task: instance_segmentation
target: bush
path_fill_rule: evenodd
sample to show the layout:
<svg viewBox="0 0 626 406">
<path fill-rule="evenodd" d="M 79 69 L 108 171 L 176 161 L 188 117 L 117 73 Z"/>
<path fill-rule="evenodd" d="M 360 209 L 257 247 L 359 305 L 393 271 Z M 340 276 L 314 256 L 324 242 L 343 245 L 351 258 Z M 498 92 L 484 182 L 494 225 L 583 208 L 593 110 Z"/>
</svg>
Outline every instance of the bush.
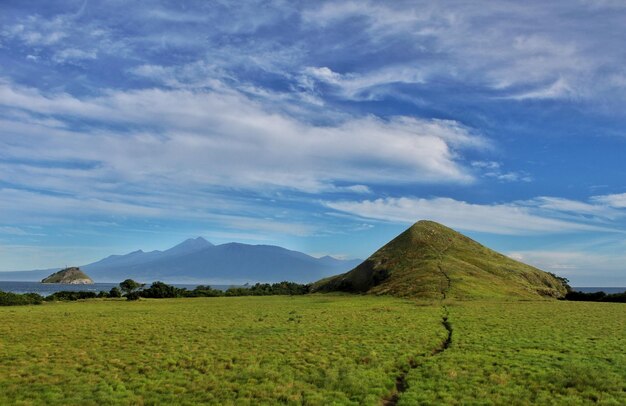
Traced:
<svg viewBox="0 0 626 406">
<path fill-rule="evenodd" d="M 148 298 L 174 298 L 181 297 L 185 296 L 186 289 L 177 288 L 159 281 L 156 281 L 148 288 L 138 292 L 141 297 Z"/>
<path fill-rule="evenodd" d="M 122 294 L 119 288 L 117 287 L 113 287 L 110 291 L 108 295 L 111 298 L 118 298 L 122 297 Z"/>
<path fill-rule="evenodd" d="M 281 295 L 301 295 L 310 293 L 310 284 L 300 284 L 292 282 L 283 281 L 278 283 L 271 284 L 265 283 L 264 284 L 258 283 L 252 286 L 235 287 L 231 287 L 224 291 L 213 289 L 209 286 L 198 286 L 192 291 L 185 293 L 189 297 L 205 297 L 228 296 L 258 296 Z"/>
<path fill-rule="evenodd" d="M 131 279 L 127 279 L 125 280 L 119 284 L 119 286 L 122 292 L 126 295 L 127 295 L 136 291 L 144 287 L 144 284 L 139 283 Z"/>
<path fill-rule="evenodd" d="M 219 297 L 224 296 L 224 292 L 218 289 L 214 289 L 210 286 L 198 285 L 194 290 L 190 291 L 185 291 L 185 297 Z"/>
<path fill-rule="evenodd" d="M 128 301 L 134 301 L 139 300 L 140 296 L 140 292 L 133 292 L 126 294 L 126 296 L 125 296 Z"/>
<path fill-rule="evenodd" d="M 85 299 L 92 299 L 97 297 L 97 294 L 95 292 L 83 291 L 60 291 L 54 293 L 50 295 L 45 298 L 46 301 L 73 301 Z"/>
<path fill-rule="evenodd" d="M 0 306 L 30 305 L 35 304 L 41 304 L 44 299 L 41 295 L 35 293 L 15 294 L 17 293 L 6 292 L 0 291 Z"/>
<path fill-rule="evenodd" d="M 611 294 L 607 294 L 602 291 L 598 292 L 588 293 L 577 291 L 569 291 L 564 298 L 564 300 L 577 301 L 605 302 L 615 302 L 626 303 L 626 292 L 620 293 Z"/>
</svg>

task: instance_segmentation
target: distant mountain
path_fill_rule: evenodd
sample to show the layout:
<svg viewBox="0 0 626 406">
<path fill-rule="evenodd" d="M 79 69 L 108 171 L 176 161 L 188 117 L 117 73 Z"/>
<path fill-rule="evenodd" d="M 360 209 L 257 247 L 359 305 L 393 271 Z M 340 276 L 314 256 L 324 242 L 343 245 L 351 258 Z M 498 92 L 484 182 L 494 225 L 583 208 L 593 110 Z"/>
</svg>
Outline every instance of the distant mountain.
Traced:
<svg viewBox="0 0 626 406">
<path fill-rule="evenodd" d="M 314 284 L 314 291 L 325 292 L 336 291 L 357 292 L 377 294 L 389 294 L 398 296 L 431 299 L 520 298 L 559 297 L 565 295 L 567 289 L 564 281 L 553 275 L 500 254 L 449 228 L 431 221 L 419 221 L 376 252 L 365 261 L 349 272 L 321 280 Z"/>
<path fill-rule="evenodd" d="M 167 250 L 146 252 L 139 250 L 123 255 L 113 255 L 96 262 L 80 267 L 97 282 L 119 282 L 128 278 L 143 282 L 150 282 L 158 280 L 169 283 L 240 284 L 262 282 L 277 282 L 285 280 L 306 283 L 349 270 L 359 264 L 362 260 L 342 260 L 331 257 L 316 258 L 303 253 L 269 245 L 252 245 L 237 243 L 229 243 L 215 246 L 202 237 L 189 239 Z M 0 280 L 39 280 L 57 269 L 52 270 L 17 272 L 0 272 Z"/>
</svg>

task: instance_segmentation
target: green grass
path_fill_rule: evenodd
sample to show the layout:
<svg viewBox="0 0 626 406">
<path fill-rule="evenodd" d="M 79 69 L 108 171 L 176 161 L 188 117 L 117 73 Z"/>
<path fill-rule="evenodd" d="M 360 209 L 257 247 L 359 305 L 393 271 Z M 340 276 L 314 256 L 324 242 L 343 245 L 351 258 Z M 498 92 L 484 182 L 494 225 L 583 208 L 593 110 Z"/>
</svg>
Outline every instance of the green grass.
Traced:
<svg viewBox="0 0 626 406">
<path fill-rule="evenodd" d="M 594 403 L 612 405 L 626 405 L 626 308 L 625 304 L 545 301 L 547 302 L 460 302 L 449 306 L 449 319 L 453 328 L 452 343 L 449 349 L 435 356 L 424 358 L 418 367 L 410 371 L 408 377 L 409 389 L 401 398 L 400 404 L 510 404 L 514 405 L 551 404 L 573 405 Z"/>
<path fill-rule="evenodd" d="M 277 402 L 296 404 L 376 404 L 393 390 L 399 367 L 407 365 L 410 357 L 420 357 L 438 344 L 446 334 L 439 324 L 441 309 L 392 298 L 313 295 L 294 297 L 252 297 L 145 300 L 137 302 L 102 300 L 67 303 L 49 303 L 39 306 L 0 308 L 0 404 L 77 404 L 84 405 L 123 404 L 273 404 Z"/>
<path fill-rule="evenodd" d="M 544 301 L 450 301 L 446 308 L 453 331 L 450 347 L 438 353 L 448 334 L 441 321 L 446 312 L 439 301 L 431 303 L 410 301 L 390 297 L 311 295 L 307 296 L 250 297 L 142 300 L 133 303 L 122 300 L 95 300 L 65 303 L 46 303 L 40 306 L 0 307 L 0 405 L 237 404 L 378 405 L 394 391 L 396 378 L 406 369 L 408 389 L 399 396 L 399 404 L 509 404 L 513 405 L 548 404 L 626 404 L 626 308 L 624 304 Z"/>
</svg>

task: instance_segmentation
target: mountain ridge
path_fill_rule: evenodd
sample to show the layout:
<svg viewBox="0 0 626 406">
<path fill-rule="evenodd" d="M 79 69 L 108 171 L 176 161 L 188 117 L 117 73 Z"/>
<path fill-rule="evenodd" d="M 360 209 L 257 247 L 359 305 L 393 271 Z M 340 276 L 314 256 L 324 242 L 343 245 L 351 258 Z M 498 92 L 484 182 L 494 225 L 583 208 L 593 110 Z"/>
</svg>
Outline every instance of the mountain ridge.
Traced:
<svg viewBox="0 0 626 406">
<path fill-rule="evenodd" d="M 344 260 L 313 257 L 304 253 L 272 245 L 253 245 L 234 242 L 215 245 L 201 237 L 188 239 L 166 250 L 155 250 L 147 252 L 137 250 L 121 255 L 110 255 L 97 261 L 80 266 L 98 282 L 117 282 L 129 278 L 144 282 L 159 280 L 170 283 L 239 284 L 261 282 L 279 282 L 285 280 L 303 283 L 309 283 L 321 278 L 351 269 L 362 260 Z M 21 280 L 38 281 L 52 272 L 58 271 L 59 267 L 43 270 L 12 272 L 0 272 L 0 280 Z"/>
</svg>

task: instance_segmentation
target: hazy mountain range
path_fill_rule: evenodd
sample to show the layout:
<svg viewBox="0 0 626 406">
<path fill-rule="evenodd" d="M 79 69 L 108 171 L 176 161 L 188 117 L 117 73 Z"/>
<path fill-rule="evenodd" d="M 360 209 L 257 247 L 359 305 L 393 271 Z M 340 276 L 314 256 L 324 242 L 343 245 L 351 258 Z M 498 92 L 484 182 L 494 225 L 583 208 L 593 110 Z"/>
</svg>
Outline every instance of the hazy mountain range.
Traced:
<svg viewBox="0 0 626 406">
<path fill-rule="evenodd" d="M 303 283 L 315 281 L 325 277 L 350 270 L 359 264 L 361 260 L 341 260 L 328 256 L 316 258 L 300 252 L 269 245 L 251 245 L 234 242 L 220 245 L 214 245 L 203 238 L 199 237 L 194 239 L 189 239 L 167 250 L 146 252 L 139 250 L 123 255 L 113 255 L 96 262 L 79 267 L 96 282 L 118 282 L 130 278 L 143 282 L 161 281 L 172 283 L 238 284 L 261 282 L 276 282 L 286 280 Z M 59 269 L 14 272 L 0 272 L 0 280 L 11 281 L 39 281 Z"/>
</svg>

